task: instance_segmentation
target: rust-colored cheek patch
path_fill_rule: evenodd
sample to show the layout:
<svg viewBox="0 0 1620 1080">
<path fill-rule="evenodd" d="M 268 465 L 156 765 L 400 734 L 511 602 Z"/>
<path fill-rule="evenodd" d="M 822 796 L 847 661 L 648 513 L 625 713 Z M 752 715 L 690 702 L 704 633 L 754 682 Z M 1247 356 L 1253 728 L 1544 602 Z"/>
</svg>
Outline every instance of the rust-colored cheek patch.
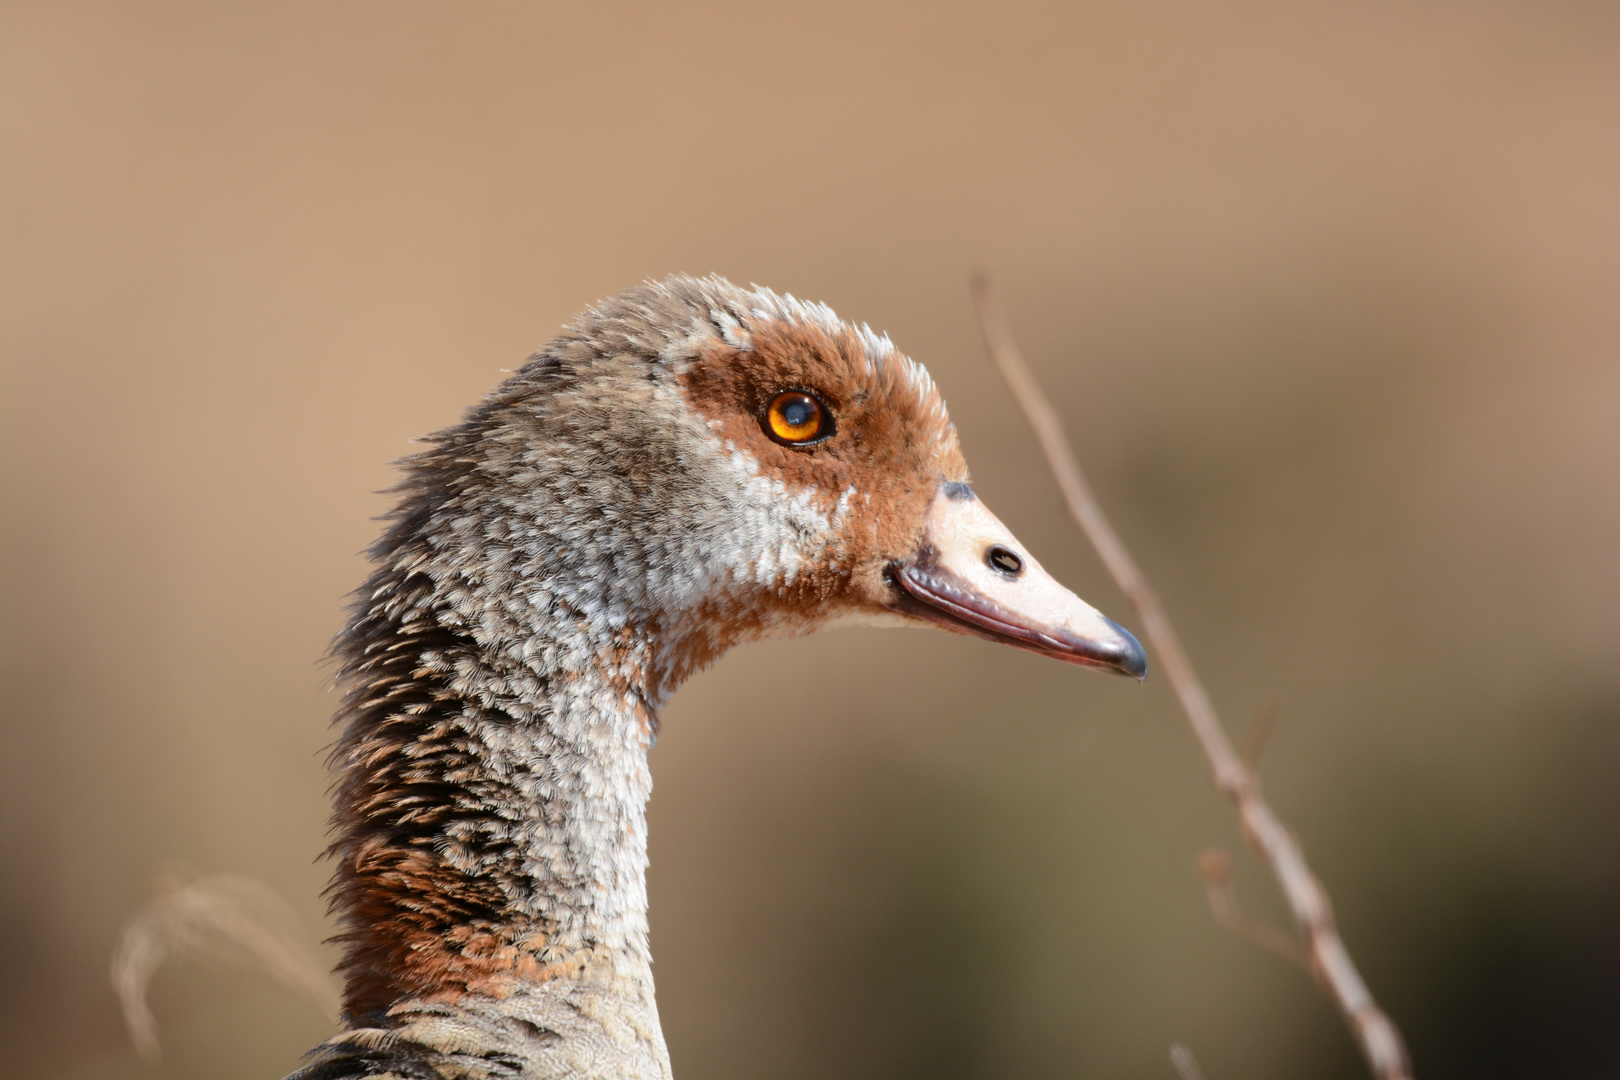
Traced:
<svg viewBox="0 0 1620 1080">
<path fill-rule="evenodd" d="M 907 358 L 897 353 L 869 359 L 861 336 L 848 326 L 834 333 L 818 325 L 767 319 L 748 324 L 749 348 L 735 349 L 717 338 L 680 376 L 680 387 L 690 407 L 716 435 L 752 456 L 763 470 L 829 512 L 853 489 L 842 542 L 850 557 L 836 580 L 805 583 L 827 600 L 839 589 L 848 601 L 863 605 L 880 603 L 879 568 L 911 552 L 920 538 L 923 516 L 941 481 L 967 481 L 967 471 L 954 430 L 934 389 Z M 830 408 L 837 431 L 826 441 L 805 447 L 783 446 L 768 436 L 764 426 L 769 402 L 788 389 L 812 392 Z"/>
</svg>

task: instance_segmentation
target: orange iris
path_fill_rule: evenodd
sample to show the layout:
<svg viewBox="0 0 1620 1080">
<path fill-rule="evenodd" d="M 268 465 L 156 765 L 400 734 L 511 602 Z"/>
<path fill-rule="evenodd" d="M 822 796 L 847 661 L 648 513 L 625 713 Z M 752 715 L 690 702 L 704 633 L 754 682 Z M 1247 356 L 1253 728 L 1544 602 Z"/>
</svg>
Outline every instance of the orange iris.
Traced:
<svg viewBox="0 0 1620 1080">
<path fill-rule="evenodd" d="M 818 440 L 826 434 L 824 430 L 828 417 L 825 409 L 815 397 L 802 391 L 788 391 L 779 394 L 771 401 L 767 411 L 767 423 L 771 433 L 777 440 L 789 445 L 804 445 Z"/>
</svg>

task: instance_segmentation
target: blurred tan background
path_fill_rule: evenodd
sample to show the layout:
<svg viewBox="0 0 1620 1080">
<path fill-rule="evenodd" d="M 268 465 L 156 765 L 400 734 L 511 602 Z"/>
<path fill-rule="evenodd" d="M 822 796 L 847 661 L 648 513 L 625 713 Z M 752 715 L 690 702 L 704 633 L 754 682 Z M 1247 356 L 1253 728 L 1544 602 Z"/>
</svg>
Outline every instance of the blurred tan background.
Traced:
<svg viewBox="0 0 1620 1080">
<path fill-rule="evenodd" d="M 1620 8 L 1606 3 L 551 5 L 532 3 L 54 3 L 6 4 L 0 29 L 4 511 L 0 1076 L 88 1079 L 281 1077 L 329 1024 L 261 974 L 187 962 L 163 970 L 152 993 L 167 1054 L 146 1067 L 126 1039 L 105 972 L 118 933 L 166 864 L 251 875 L 276 887 L 320 939 L 328 672 L 319 664 L 409 438 L 446 425 L 585 304 L 650 276 L 709 271 L 827 301 L 927 363 L 947 394 L 981 494 L 1063 580 L 1128 625 L 1135 621 L 1064 517 L 1035 447 L 984 358 L 964 285 L 975 264 L 996 272 L 1014 324 L 1127 540 L 1160 588 L 1237 735 L 1268 700 L 1281 711 L 1263 763 L 1269 792 L 1334 893 L 1351 950 L 1410 1040 L 1420 1077 L 1620 1077 Z M 652 927 L 665 1029 L 681 1079 L 1173 1077 L 1165 1049 L 1185 1041 L 1212 1080 L 1357 1077 L 1362 1067 L 1338 1019 L 1300 972 L 1213 925 L 1193 865 L 1205 844 L 1241 845 L 1161 677 L 1141 688 L 945 634 L 858 632 L 740 650 L 674 699 L 654 759 Z M 1253 916 L 1280 918 L 1268 881 L 1245 859 L 1237 888 Z"/>
</svg>

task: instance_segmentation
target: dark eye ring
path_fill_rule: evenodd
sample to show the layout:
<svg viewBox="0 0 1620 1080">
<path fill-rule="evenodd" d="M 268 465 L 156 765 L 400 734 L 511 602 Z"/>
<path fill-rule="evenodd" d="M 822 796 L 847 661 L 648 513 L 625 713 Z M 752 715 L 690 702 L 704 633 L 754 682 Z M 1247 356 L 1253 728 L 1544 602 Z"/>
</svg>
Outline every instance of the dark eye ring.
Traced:
<svg viewBox="0 0 1620 1080">
<path fill-rule="evenodd" d="M 831 410 L 815 395 L 803 390 L 789 390 L 777 394 L 767 406 L 764 426 L 767 433 L 777 442 L 792 447 L 806 447 L 823 441 L 834 434 L 835 426 Z"/>
</svg>

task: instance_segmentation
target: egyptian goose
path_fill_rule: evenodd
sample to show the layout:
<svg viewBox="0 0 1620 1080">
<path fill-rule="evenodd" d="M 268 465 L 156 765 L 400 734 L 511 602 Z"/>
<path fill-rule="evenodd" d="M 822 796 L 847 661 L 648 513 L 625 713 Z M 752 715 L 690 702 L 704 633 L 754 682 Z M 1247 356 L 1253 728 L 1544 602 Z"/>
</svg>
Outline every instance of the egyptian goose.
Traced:
<svg viewBox="0 0 1620 1080">
<path fill-rule="evenodd" d="M 648 942 L 645 809 L 660 706 L 685 678 L 740 642 L 851 625 L 934 625 L 1141 679 L 1147 663 L 1138 641 L 1054 581 L 976 497 L 941 397 L 925 370 L 867 327 L 843 323 L 828 307 L 714 278 L 675 277 L 628 291 L 587 311 L 427 450 L 407 459 L 391 524 L 369 554 L 375 565 L 335 646 L 344 696 L 337 719 L 333 908 L 341 921 L 347 1030 L 314 1050 L 293 1080 L 369 1077 L 668 1080 L 670 1067 L 655 1003 Z"/>
</svg>

